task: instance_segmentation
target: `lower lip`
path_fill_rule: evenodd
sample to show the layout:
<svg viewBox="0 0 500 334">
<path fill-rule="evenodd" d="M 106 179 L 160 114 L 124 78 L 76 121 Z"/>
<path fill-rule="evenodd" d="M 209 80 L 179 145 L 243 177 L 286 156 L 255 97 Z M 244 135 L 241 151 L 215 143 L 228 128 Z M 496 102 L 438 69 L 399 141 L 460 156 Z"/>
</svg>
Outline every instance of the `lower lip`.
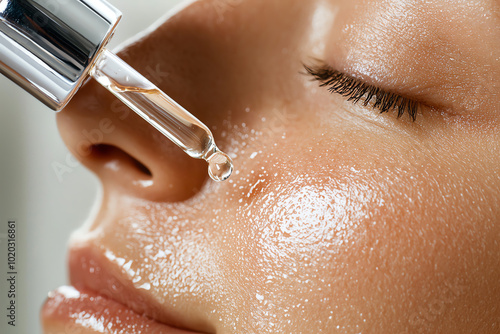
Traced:
<svg viewBox="0 0 500 334">
<path fill-rule="evenodd" d="M 51 292 L 42 309 L 42 321 L 45 334 L 66 333 L 68 334 L 73 333 L 83 334 L 88 333 L 104 333 L 108 334 L 129 333 L 170 334 L 180 334 L 193 333 L 174 328 L 158 322 L 145 316 L 136 313 L 125 306 L 91 291 L 85 290 L 78 290 L 73 287 L 65 286 Z"/>
</svg>

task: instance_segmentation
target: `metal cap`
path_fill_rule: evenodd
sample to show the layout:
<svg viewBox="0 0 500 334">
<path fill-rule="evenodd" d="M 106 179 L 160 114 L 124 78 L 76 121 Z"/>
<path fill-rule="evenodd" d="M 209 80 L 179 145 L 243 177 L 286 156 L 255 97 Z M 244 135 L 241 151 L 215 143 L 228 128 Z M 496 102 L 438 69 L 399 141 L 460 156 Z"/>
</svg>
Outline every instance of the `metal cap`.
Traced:
<svg viewBox="0 0 500 334">
<path fill-rule="evenodd" d="M 0 0 L 0 72 L 8 77 L 52 109 L 59 110 L 65 106 L 83 83 L 91 66 L 102 48 L 106 45 L 121 17 L 121 13 L 107 2 L 100 0 Z"/>
</svg>

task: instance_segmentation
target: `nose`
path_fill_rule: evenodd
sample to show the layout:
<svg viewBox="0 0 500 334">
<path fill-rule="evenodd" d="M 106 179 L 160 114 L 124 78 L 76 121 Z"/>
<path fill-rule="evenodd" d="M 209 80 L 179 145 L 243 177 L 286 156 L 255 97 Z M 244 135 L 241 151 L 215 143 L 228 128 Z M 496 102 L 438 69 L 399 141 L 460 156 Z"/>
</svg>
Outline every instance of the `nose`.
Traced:
<svg viewBox="0 0 500 334">
<path fill-rule="evenodd" d="M 92 79 L 79 91 L 65 110 L 58 114 L 57 119 L 61 135 L 73 155 L 98 176 L 106 191 L 117 191 L 150 200 L 159 201 L 182 201 L 196 193 L 207 179 L 207 166 L 204 161 L 192 159 Z M 118 55 L 164 91 L 193 112 L 202 121 L 208 117 L 202 113 L 196 113 L 197 107 L 204 104 L 203 95 L 197 95 L 196 103 L 192 103 L 191 82 L 196 79 L 186 70 L 199 64 L 200 51 L 188 37 L 197 35 L 190 31 L 183 31 L 183 24 L 167 23 L 162 26 L 162 30 L 170 33 L 153 32 L 122 50 Z M 182 50 L 182 56 L 171 50 Z M 173 39 L 169 36 L 185 36 Z M 185 56 L 191 53 L 198 56 Z"/>
</svg>

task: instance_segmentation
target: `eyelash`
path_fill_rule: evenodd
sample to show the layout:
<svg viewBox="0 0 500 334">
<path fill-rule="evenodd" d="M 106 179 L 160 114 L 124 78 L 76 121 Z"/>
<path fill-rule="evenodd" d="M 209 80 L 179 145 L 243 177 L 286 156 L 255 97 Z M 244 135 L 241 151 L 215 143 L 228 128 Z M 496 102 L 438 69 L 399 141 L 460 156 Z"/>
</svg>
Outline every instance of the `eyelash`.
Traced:
<svg viewBox="0 0 500 334">
<path fill-rule="evenodd" d="M 331 93 L 337 93 L 349 99 L 347 100 L 356 104 L 361 101 L 365 107 L 369 105 L 372 99 L 375 98 L 375 102 L 372 103 L 372 107 L 380 110 L 380 113 L 386 113 L 392 110 L 397 112 L 397 118 L 401 118 L 406 112 L 412 121 L 415 121 L 419 107 L 419 103 L 410 99 L 406 98 L 394 93 L 387 92 L 381 89 L 363 82 L 334 69 L 327 65 L 311 66 L 303 65 L 307 73 L 313 76 L 315 80 L 320 81 L 320 87 L 327 87 Z"/>
</svg>

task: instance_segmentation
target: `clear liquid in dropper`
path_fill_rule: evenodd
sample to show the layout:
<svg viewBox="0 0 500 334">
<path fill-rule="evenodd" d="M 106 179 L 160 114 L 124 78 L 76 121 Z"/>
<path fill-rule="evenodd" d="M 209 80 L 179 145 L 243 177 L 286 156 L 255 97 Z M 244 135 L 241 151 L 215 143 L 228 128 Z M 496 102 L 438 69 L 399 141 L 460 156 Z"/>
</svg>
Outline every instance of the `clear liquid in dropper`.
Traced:
<svg viewBox="0 0 500 334">
<path fill-rule="evenodd" d="M 209 163 L 209 174 L 212 179 L 216 181 L 224 181 L 228 179 L 231 175 L 233 171 L 233 166 L 232 161 L 228 155 L 222 152 L 215 150 L 217 151 L 205 160 Z"/>
<path fill-rule="evenodd" d="M 206 126 L 181 106 L 123 61 L 108 50 L 104 50 L 98 61 L 90 73 L 96 80 L 139 115 L 193 158 L 206 160 L 209 165 L 209 174 L 212 179 L 219 182 L 227 180 L 231 176 L 233 169 L 232 161 L 228 155 L 222 152 L 217 148 L 212 134 Z"/>
</svg>

